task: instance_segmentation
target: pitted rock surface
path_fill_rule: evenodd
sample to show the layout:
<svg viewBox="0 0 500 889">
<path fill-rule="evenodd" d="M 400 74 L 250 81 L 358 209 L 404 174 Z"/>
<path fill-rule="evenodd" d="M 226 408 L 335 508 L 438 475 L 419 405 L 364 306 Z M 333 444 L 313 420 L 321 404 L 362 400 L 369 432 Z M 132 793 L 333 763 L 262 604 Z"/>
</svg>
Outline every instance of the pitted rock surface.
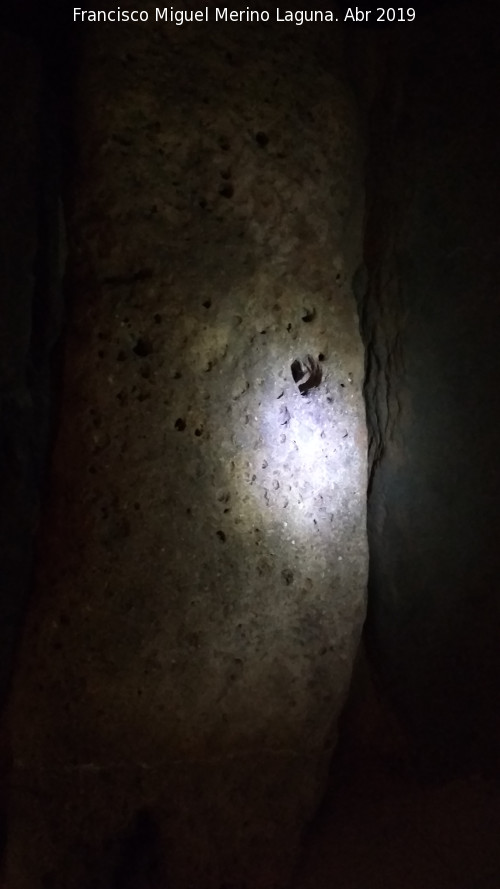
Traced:
<svg viewBox="0 0 500 889">
<path fill-rule="evenodd" d="M 36 598 L 26 632 L 10 712 L 15 764 L 9 868 L 14 886 L 35 887 L 43 876 L 54 887 L 108 886 L 134 836 L 141 855 L 155 858 L 156 878 L 176 887 L 286 886 L 301 830 L 319 801 L 364 616 L 367 557 L 365 525 L 366 435 L 362 396 L 363 354 L 349 282 L 357 249 L 359 143 L 353 101 L 336 73 L 321 62 L 313 33 L 226 26 L 202 30 L 156 26 L 91 28 L 85 32 L 79 85 L 79 154 L 69 226 L 72 317 L 67 339 L 62 415 L 53 461 L 51 499 L 44 523 Z M 310 356 L 321 366 L 321 382 L 302 396 L 292 376 L 291 362 Z"/>
</svg>

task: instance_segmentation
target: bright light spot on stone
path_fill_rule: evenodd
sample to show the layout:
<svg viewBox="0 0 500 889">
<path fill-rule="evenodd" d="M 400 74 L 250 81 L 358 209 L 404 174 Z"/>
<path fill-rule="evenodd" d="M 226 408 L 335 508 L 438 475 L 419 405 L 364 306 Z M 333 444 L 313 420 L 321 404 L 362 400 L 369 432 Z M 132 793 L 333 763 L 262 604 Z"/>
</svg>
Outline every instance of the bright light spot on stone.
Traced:
<svg viewBox="0 0 500 889">
<path fill-rule="evenodd" d="M 294 382 L 283 374 L 275 383 L 249 390 L 248 397 L 255 402 L 250 414 L 251 422 L 244 424 L 232 439 L 246 459 L 235 479 L 236 493 L 242 505 L 243 524 L 247 530 L 255 526 L 276 532 L 294 548 L 313 544 L 315 549 L 327 546 L 344 520 L 348 493 L 356 483 L 361 454 L 356 453 L 354 432 L 359 419 L 343 397 L 330 389 L 327 374 L 319 387 L 302 396 Z"/>
</svg>

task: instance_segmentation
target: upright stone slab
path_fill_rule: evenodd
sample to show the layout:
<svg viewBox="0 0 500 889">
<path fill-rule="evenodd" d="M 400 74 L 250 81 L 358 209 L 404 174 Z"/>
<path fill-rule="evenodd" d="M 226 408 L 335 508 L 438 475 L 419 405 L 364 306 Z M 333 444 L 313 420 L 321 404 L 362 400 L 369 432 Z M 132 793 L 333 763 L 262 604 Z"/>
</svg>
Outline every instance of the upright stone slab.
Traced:
<svg viewBox="0 0 500 889">
<path fill-rule="evenodd" d="M 10 713 L 13 759 L 7 884 L 17 889 L 152 886 L 203 889 L 285 887 L 296 855 L 300 833 L 320 797 L 364 616 L 367 557 L 365 529 L 365 422 L 362 395 L 363 357 L 354 302 L 347 282 L 357 257 L 358 143 L 353 106 L 340 81 L 319 63 L 335 51 L 317 52 L 318 31 L 288 27 L 150 25 L 92 27 L 84 40 L 77 122 L 78 153 L 70 229 L 72 321 L 68 329 L 60 427 L 54 455 L 50 501 L 41 536 L 37 589 L 20 654 Z"/>
</svg>

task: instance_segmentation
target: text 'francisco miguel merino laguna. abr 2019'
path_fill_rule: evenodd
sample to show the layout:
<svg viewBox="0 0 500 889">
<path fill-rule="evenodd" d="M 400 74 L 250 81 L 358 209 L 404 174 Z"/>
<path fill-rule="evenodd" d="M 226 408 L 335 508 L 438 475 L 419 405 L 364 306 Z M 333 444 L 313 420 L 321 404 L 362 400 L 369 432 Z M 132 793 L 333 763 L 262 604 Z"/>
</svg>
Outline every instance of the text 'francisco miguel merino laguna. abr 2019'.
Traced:
<svg viewBox="0 0 500 889">
<path fill-rule="evenodd" d="M 338 14 L 335 10 L 289 10 L 277 8 L 270 11 L 265 9 L 255 10 L 248 7 L 241 9 L 233 9 L 226 7 L 218 7 L 212 8 L 205 6 L 198 9 L 177 9 L 173 7 L 156 8 L 154 12 L 140 9 L 123 9 L 119 7 L 109 10 L 91 10 L 78 7 L 73 7 L 73 20 L 83 22 L 143 22 L 154 21 L 181 25 L 190 23 L 217 22 L 265 23 L 273 21 L 300 25 L 313 22 L 322 23 L 330 23 L 339 21 Z"/>
</svg>

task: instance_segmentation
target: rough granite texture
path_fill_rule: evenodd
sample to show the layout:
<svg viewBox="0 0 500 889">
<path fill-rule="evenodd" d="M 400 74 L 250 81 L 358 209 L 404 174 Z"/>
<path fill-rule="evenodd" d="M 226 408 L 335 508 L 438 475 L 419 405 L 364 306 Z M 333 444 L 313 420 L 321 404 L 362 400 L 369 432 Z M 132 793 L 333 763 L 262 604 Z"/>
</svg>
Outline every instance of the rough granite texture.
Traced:
<svg viewBox="0 0 500 889">
<path fill-rule="evenodd" d="M 82 51 L 76 132 L 79 152 L 69 219 L 71 322 L 67 333 L 61 417 L 53 461 L 50 501 L 41 534 L 37 590 L 27 623 L 9 713 L 13 758 L 7 879 L 11 889 L 152 886 L 203 889 L 285 887 L 292 870 L 301 830 L 319 802 L 365 613 L 367 566 L 365 416 L 362 396 L 363 360 L 355 303 L 347 282 L 358 259 L 360 152 L 354 103 L 339 78 L 322 63 L 328 56 L 307 30 L 257 29 L 241 25 L 199 30 L 162 25 L 88 29 Z M 322 369 L 322 384 L 302 397 L 292 378 L 291 363 L 311 355 Z"/>
</svg>

